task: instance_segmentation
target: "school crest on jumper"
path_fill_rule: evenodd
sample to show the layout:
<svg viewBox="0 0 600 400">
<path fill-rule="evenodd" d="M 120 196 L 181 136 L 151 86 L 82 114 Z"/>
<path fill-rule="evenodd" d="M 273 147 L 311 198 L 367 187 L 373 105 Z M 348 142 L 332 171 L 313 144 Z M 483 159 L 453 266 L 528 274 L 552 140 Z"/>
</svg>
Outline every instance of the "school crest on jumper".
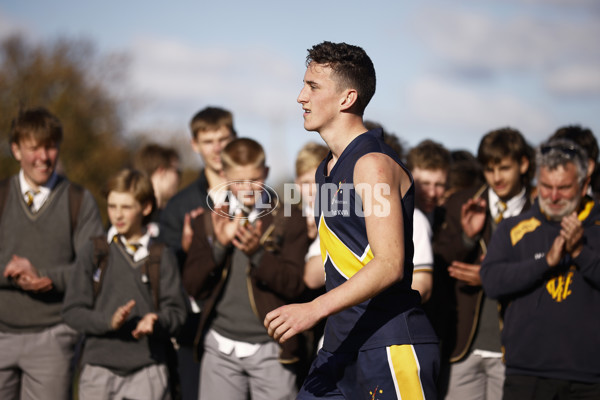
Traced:
<svg viewBox="0 0 600 400">
<path fill-rule="evenodd" d="M 546 285 L 546 288 L 548 292 L 555 301 L 559 303 L 563 301 L 572 293 L 571 286 L 573 279 L 574 272 L 576 268 L 575 266 L 571 266 L 569 270 L 564 273 L 549 280 Z"/>
</svg>

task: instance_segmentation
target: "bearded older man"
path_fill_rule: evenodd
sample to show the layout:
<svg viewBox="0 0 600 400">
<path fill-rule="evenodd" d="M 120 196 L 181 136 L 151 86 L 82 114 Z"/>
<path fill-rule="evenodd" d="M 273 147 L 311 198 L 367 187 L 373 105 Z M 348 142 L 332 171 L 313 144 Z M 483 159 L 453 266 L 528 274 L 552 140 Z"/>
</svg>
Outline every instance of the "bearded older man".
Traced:
<svg viewBox="0 0 600 400">
<path fill-rule="evenodd" d="M 600 398 L 600 303 L 600 207 L 590 198 L 585 195 L 589 179 L 587 175 L 587 154 L 575 143 L 562 139 L 555 139 L 540 146 L 536 152 L 538 200 L 528 212 L 502 222 L 493 236 L 480 272 L 485 291 L 490 297 L 499 299 L 504 306 L 504 323 L 502 338 L 506 365 L 503 399 L 596 399 Z"/>
</svg>

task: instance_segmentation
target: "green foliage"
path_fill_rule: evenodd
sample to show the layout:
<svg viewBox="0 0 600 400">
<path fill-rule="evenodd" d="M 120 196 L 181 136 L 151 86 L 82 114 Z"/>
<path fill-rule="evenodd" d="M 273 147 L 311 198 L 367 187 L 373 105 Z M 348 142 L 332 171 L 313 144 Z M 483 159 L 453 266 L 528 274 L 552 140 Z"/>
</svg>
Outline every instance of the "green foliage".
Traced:
<svg viewBox="0 0 600 400">
<path fill-rule="evenodd" d="M 40 106 L 46 107 L 60 119 L 63 125 L 64 139 L 61 145 L 60 159 L 62 171 L 72 180 L 88 188 L 97 199 L 104 218 L 106 208 L 102 190 L 108 178 L 128 163 L 131 153 L 122 138 L 123 130 L 122 111 L 127 105 L 125 100 L 116 99 L 111 88 L 123 87 L 124 73 L 127 68 L 127 60 L 121 56 L 99 56 L 89 41 L 59 39 L 47 44 L 31 44 L 16 35 L 0 43 L 0 143 L 0 179 L 10 176 L 19 170 L 19 166 L 10 153 L 8 138 L 11 121 L 21 109 Z"/>
</svg>

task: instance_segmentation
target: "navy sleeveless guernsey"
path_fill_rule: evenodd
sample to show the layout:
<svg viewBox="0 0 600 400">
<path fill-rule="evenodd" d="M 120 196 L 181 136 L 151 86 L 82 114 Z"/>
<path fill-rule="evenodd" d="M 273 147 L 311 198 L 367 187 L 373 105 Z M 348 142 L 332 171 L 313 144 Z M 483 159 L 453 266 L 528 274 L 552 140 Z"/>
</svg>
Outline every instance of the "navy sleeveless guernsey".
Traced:
<svg viewBox="0 0 600 400">
<path fill-rule="evenodd" d="M 393 150 L 384 143 L 382 129 L 375 129 L 360 135 L 347 146 L 327 176 L 327 166 L 332 156 L 330 152 L 317 169 L 316 180 L 318 187 L 315 210 L 326 277 L 326 287 L 328 291 L 342 284 L 368 263 L 373 257 L 367 236 L 361 198 L 355 192 L 353 177 L 355 164 L 364 155 L 370 153 L 383 153 L 397 162 L 411 177 L 411 185 L 402 200 L 402 211 L 404 222 L 404 238 L 405 258 L 403 279 L 371 299 L 329 317 L 325 326 L 324 350 L 331 352 L 352 352 L 386 346 L 404 344 L 435 343 L 437 339 L 430 324 L 420 306 L 420 297 L 417 291 L 411 290 L 413 266 L 413 247 L 412 236 L 414 201 L 414 188 L 412 176 Z M 381 185 L 372 189 L 376 192 L 385 188 Z"/>
</svg>

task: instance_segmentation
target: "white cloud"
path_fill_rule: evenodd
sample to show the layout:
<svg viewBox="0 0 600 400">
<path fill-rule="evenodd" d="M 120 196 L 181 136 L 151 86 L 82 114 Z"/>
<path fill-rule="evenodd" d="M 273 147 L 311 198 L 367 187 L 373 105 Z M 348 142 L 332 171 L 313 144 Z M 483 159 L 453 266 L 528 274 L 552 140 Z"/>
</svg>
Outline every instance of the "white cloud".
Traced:
<svg viewBox="0 0 600 400">
<path fill-rule="evenodd" d="M 600 93 L 600 68 L 596 65 L 573 65 L 558 69 L 545 75 L 546 82 L 546 86 L 553 92 L 560 95 L 583 95 L 590 94 L 592 95 Z"/>
<path fill-rule="evenodd" d="M 593 76 L 589 72 L 595 69 L 600 72 L 600 49 L 594 38 L 600 37 L 600 24 L 597 17 L 597 13 L 570 15 L 565 11 L 561 18 L 550 18 L 542 12 L 534 14 L 505 14 L 499 13 L 493 14 L 455 9 L 429 9 L 422 10 L 415 22 L 415 28 L 424 42 L 435 54 L 434 59 L 444 68 L 466 75 L 474 71 L 488 71 L 487 77 L 496 74 L 524 73 L 543 77 L 543 82 L 550 84 L 547 89 L 574 94 L 580 91 L 588 93 L 592 90 L 600 94 L 593 78 L 591 85 L 583 85 L 580 79 L 561 79 L 559 86 L 551 83 L 557 74 L 564 75 L 569 71 L 586 70 L 586 76 Z"/>
<path fill-rule="evenodd" d="M 592 39 L 600 36 L 600 27 L 595 19 L 550 21 L 523 16 L 517 16 L 510 18 L 489 15 L 467 11 L 430 9 L 419 20 L 429 20 L 425 28 L 418 28 L 426 42 L 435 51 L 449 61 L 459 65 L 476 66 L 484 66 L 492 69 L 541 67 L 560 62 L 567 55 L 579 58 L 600 58 L 600 49 Z"/>
<path fill-rule="evenodd" d="M 28 29 L 25 24 L 21 23 L 10 17 L 6 15 L 0 10 L 0 40 L 3 40 L 13 35 L 19 34 L 24 36 L 28 35 Z"/>
<path fill-rule="evenodd" d="M 598 4 L 597 0 L 512 0 L 513 2 L 520 3 L 525 2 L 523 3 L 541 4 L 548 5 L 550 4 L 560 6 L 565 6 L 570 8 L 577 7 L 582 7 L 588 9 L 598 9 Z"/>
<path fill-rule="evenodd" d="M 481 135 L 490 130 L 501 127 L 510 126 L 518 129 L 533 142 L 538 142 L 548 135 L 555 126 L 552 115 L 525 101 L 510 94 L 498 92 L 489 92 L 478 90 L 434 77 L 429 76 L 420 78 L 411 84 L 407 92 L 408 114 L 413 125 L 432 128 L 441 132 L 450 131 L 476 132 Z M 470 138 L 471 143 L 479 138 Z M 462 145 L 458 143 L 453 147 Z"/>
<path fill-rule="evenodd" d="M 131 61 L 130 75 L 134 92 L 141 94 L 146 103 L 136 119 L 127 121 L 131 130 L 150 132 L 164 136 L 166 131 L 189 138 L 187 123 L 195 112 L 202 107 L 209 105 L 225 107 L 234 113 L 235 125 L 240 135 L 252 137 L 262 143 L 269 155 L 270 165 L 278 167 L 271 170 L 271 179 L 277 179 L 291 174 L 292 163 L 284 150 L 291 146 L 294 150 L 305 138 L 296 134 L 302 131 L 300 106 L 294 101 L 300 90 L 304 64 L 294 63 L 293 67 L 285 58 L 258 45 L 247 48 L 196 46 L 168 39 L 144 38 L 136 41 L 130 49 Z M 291 131 L 290 126 L 299 128 Z"/>
<path fill-rule="evenodd" d="M 160 39 L 142 39 L 137 41 L 131 49 L 133 56 L 131 75 L 135 86 L 150 97 L 166 102 L 211 102 L 220 101 L 230 107 L 268 118 L 297 111 L 292 100 L 300 86 L 295 84 L 301 74 L 282 58 L 263 49 L 241 49 L 235 48 L 191 46 L 175 41 Z"/>
</svg>

